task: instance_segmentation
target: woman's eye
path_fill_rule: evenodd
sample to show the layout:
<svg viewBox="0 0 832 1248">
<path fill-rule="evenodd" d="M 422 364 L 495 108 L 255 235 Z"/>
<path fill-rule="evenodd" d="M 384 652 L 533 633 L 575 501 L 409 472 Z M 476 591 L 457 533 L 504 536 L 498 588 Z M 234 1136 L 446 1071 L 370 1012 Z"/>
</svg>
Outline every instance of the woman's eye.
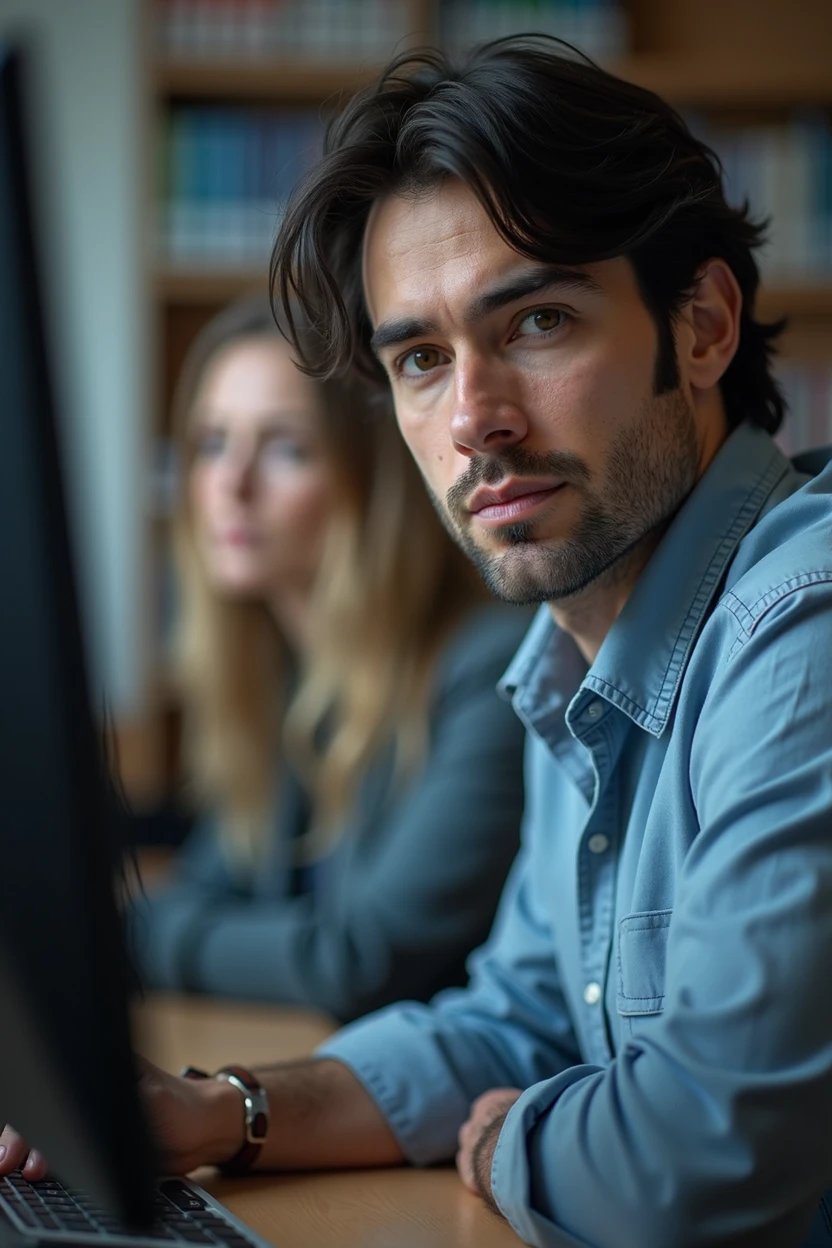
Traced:
<svg viewBox="0 0 832 1248">
<path fill-rule="evenodd" d="M 400 371 L 404 376 L 416 377 L 431 371 L 441 364 L 448 362 L 448 357 L 437 349 L 432 347 L 421 347 L 410 352 L 400 360 Z"/>
<path fill-rule="evenodd" d="M 221 431 L 206 429 L 198 434 L 195 444 L 195 451 L 198 456 L 206 458 L 212 458 L 221 454 L 225 447 L 225 436 Z"/>
<path fill-rule="evenodd" d="M 550 308 L 537 310 L 528 314 L 523 318 L 518 326 L 517 335 L 522 336 L 538 336 L 561 327 L 566 319 L 566 313 L 559 309 Z"/>
<path fill-rule="evenodd" d="M 263 448 L 269 458 L 279 460 L 290 460 L 294 462 L 305 462 L 310 456 L 310 449 L 304 444 L 284 435 L 278 435 L 267 439 Z"/>
</svg>

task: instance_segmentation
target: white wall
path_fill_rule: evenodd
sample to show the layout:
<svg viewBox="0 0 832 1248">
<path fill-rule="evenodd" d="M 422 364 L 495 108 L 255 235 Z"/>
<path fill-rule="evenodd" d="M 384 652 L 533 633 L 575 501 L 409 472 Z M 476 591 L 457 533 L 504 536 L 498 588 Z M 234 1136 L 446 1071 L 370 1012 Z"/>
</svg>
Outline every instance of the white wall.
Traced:
<svg viewBox="0 0 832 1248">
<path fill-rule="evenodd" d="M 144 219 L 142 35 L 142 0 L 0 0 L 0 37 L 25 31 L 34 37 L 38 167 L 34 170 L 43 226 L 46 309 L 55 348 L 64 425 L 63 434 L 75 543 L 79 555 L 82 607 L 96 702 L 100 705 L 102 690 L 117 718 L 139 710 L 143 683 L 145 631 L 143 488 L 149 403 L 146 271 L 142 249 Z"/>
</svg>

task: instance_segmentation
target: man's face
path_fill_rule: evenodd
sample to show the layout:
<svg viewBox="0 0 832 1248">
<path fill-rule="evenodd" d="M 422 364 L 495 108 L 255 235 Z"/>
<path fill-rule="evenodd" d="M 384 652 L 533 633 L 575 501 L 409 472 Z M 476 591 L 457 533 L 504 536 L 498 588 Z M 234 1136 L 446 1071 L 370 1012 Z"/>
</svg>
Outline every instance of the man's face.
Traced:
<svg viewBox="0 0 832 1248">
<path fill-rule="evenodd" d="M 657 330 L 640 296 L 631 264 L 622 258 L 569 269 L 545 266 L 518 255 L 499 235 L 472 193 L 458 181 L 418 198 L 392 196 L 375 206 L 365 236 L 364 283 L 377 352 L 390 378 L 399 424 L 447 527 L 477 565 L 494 592 L 514 602 L 552 601 L 579 592 L 665 523 L 692 488 L 698 474 L 699 447 L 692 407 L 683 390 L 654 394 Z"/>
</svg>

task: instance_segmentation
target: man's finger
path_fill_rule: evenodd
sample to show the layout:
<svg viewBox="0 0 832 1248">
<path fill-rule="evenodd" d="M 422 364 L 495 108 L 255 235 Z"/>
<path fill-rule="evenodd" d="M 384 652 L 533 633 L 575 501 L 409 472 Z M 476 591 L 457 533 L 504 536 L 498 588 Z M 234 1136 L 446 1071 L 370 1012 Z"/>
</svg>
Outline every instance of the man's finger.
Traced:
<svg viewBox="0 0 832 1248">
<path fill-rule="evenodd" d="M 32 1181 L 36 1181 L 46 1177 L 48 1170 L 46 1161 L 42 1154 L 35 1150 L 31 1150 L 23 1166 L 23 1172 L 26 1178 Z"/>
<path fill-rule="evenodd" d="M 5 1174 L 17 1168 L 25 1168 L 26 1178 L 40 1178 L 45 1176 L 46 1172 L 45 1162 L 40 1154 L 32 1150 L 33 1163 L 29 1164 L 30 1151 L 28 1143 L 7 1123 L 0 1134 L 0 1149 L 2 1153 L 0 1157 L 0 1174 Z"/>
<path fill-rule="evenodd" d="M 465 1186 L 470 1190 L 475 1192 L 476 1190 L 471 1162 L 471 1152 L 467 1149 L 460 1149 L 456 1156 L 456 1166 L 461 1179 Z"/>
</svg>

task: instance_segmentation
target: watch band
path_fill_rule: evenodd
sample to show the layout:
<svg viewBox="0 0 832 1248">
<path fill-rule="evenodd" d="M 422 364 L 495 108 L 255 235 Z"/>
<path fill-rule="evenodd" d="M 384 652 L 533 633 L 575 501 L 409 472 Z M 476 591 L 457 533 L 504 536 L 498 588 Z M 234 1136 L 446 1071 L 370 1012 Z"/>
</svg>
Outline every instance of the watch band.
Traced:
<svg viewBox="0 0 832 1248">
<path fill-rule="evenodd" d="M 180 1073 L 183 1077 L 195 1079 L 214 1078 L 231 1084 L 241 1093 L 244 1105 L 245 1142 L 237 1153 L 218 1168 L 225 1174 L 240 1174 L 250 1169 L 260 1152 L 267 1135 L 269 1123 L 269 1106 L 267 1093 L 253 1074 L 239 1065 L 231 1065 L 222 1068 L 212 1075 L 196 1067 L 186 1066 Z"/>
</svg>

